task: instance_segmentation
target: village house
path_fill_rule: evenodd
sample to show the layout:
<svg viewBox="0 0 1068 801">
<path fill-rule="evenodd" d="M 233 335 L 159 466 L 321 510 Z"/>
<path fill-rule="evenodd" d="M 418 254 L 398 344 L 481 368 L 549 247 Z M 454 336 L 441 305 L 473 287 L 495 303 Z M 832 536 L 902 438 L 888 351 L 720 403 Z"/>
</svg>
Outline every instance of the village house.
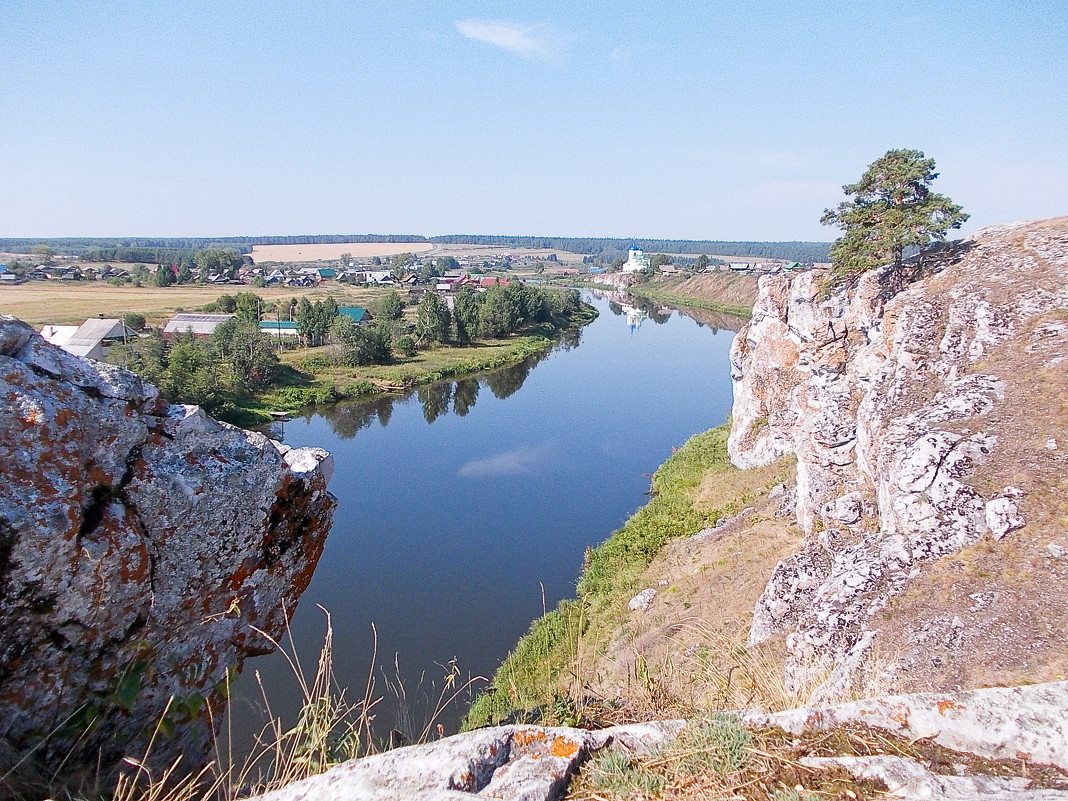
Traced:
<svg viewBox="0 0 1068 801">
<path fill-rule="evenodd" d="M 110 347 L 115 344 L 120 344 L 137 338 L 137 333 L 129 329 L 118 319 L 97 318 L 86 320 L 81 326 L 63 326 L 45 325 L 41 332 L 42 338 L 74 355 L 99 361 L 105 361 Z"/>
<path fill-rule="evenodd" d="M 373 320 L 373 315 L 368 311 L 361 307 L 349 307 L 343 306 L 338 308 L 338 314 L 344 316 L 348 317 L 354 321 L 357 326 L 369 326 Z"/>
<path fill-rule="evenodd" d="M 262 320 L 259 325 L 259 330 L 263 333 L 271 336 L 281 341 L 293 340 L 295 341 L 299 339 L 298 323 L 289 321 L 278 321 Z"/>
<path fill-rule="evenodd" d="M 178 313 L 166 324 L 163 330 L 163 338 L 168 341 L 175 337 L 191 332 L 197 339 L 209 338 L 220 325 L 234 318 L 235 314 L 201 313 Z"/>
</svg>

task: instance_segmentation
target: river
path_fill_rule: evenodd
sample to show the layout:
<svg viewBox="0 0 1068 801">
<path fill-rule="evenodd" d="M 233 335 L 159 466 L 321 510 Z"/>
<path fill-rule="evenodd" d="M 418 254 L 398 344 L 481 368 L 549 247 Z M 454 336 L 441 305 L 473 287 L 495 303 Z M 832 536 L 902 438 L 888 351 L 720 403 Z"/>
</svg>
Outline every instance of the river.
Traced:
<svg viewBox="0 0 1068 801">
<path fill-rule="evenodd" d="M 652 472 L 693 434 L 723 423 L 732 401 L 728 354 L 734 330 L 743 320 L 698 312 L 697 319 L 643 302 L 644 310 L 585 293 L 601 314 L 596 321 L 562 340 L 554 349 L 512 368 L 421 389 L 405 398 L 341 404 L 286 422 L 273 433 L 294 446 L 319 446 L 332 452 L 337 466 L 329 489 L 340 499 L 323 557 L 291 623 L 293 643 L 305 671 L 313 672 L 325 628 L 322 607 L 332 616 L 334 671 L 350 702 L 364 694 L 377 632 L 376 691 L 383 696 L 375 727 L 412 734 L 453 658 L 463 675 L 490 676 L 535 617 L 573 593 L 586 548 L 604 540 L 645 502 Z M 299 706 L 298 686 L 283 658 L 276 654 L 250 660 L 233 688 L 234 734 L 255 729 L 262 702 L 252 674 L 259 672 L 273 711 L 291 717 Z M 464 710 L 445 716 L 450 731 Z M 398 667 L 404 690 L 393 689 Z"/>
</svg>

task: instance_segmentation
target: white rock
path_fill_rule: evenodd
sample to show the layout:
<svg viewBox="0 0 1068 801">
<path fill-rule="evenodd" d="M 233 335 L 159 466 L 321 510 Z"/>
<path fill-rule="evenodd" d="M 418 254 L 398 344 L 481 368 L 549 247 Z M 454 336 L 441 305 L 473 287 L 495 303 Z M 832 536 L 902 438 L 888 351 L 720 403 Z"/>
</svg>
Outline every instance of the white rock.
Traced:
<svg viewBox="0 0 1068 801">
<path fill-rule="evenodd" d="M 560 797 L 574 771 L 592 752 L 603 748 L 620 746 L 632 753 L 647 753 L 656 746 L 675 738 L 685 725 L 683 721 L 665 721 L 609 728 L 597 731 L 529 726 L 507 726 L 484 729 L 346 762 L 326 772 L 256 798 L 252 801 L 400 801 L 444 801 L 448 799 L 496 798 L 520 801 L 547 801 Z"/>
<path fill-rule="evenodd" d="M 1017 687 L 980 689 L 952 694 L 928 693 L 883 697 L 823 707 L 811 707 L 777 713 L 745 712 L 740 717 L 747 726 L 773 726 L 795 735 L 857 724 L 888 731 L 908 739 L 929 739 L 947 748 L 991 759 L 1020 760 L 1068 770 L 1068 682 L 1061 681 Z"/>
<path fill-rule="evenodd" d="M 996 539 L 1000 540 L 1010 532 L 1026 526 L 1026 521 L 1019 511 L 1016 504 L 1011 498 L 1001 497 L 989 501 L 986 505 L 986 522 L 992 534 Z"/>
<path fill-rule="evenodd" d="M 651 608 L 653 601 L 657 595 L 657 590 L 652 588 L 648 588 L 641 591 L 630 600 L 627 607 L 632 611 L 639 611 L 646 612 Z"/>
</svg>

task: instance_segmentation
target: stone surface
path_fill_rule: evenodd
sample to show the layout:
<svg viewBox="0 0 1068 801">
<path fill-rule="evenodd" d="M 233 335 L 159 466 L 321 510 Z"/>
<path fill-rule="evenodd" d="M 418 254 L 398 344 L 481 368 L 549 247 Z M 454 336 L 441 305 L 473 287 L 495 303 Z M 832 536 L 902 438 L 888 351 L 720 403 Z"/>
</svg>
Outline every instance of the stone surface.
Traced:
<svg viewBox="0 0 1068 801">
<path fill-rule="evenodd" d="M 1028 774 L 1039 765 L 1068 772 L 1068 681 L 1015 688 L 994 688 L 953 694 L 933 693 L 889 697 L 819 708 L 805 708 L 772 714 L 752 711 L 739 714 L 744 725 L 757 731 L 775 727 L 826 749 L 826 732 L 840 728 L 881 731 L 898 742 L 897 747 L 870 734 L 861 735 L 864 742 L 888 745 L 892 753 L 863 756 L 800 756 L 800 763 L 815 769 L 843 768 L 859 780 L 882 782 L 889 788 L 889 798 L 959 800 L 977 798 L 1062 801 L 1068 793 L 1034 786 Z M 545 801 L 565 795 L 569 779 L 592 753 L 603 748 L 621 748 L 630 753 L 645 753 L 675 740 L 687 724 L 681 720 L 618 726 L 600 731 L 522 726 L 488 728 L 348 762 L 321 774 L 258 797 L 254 801 L 384 801 L 391 798 L 424 801 L 471 798 L 496 798 L 514 801 Z M 911 758 L 903 758 L 896 750 L 921 739 L 945 748 L 942 759 L 962 760 L 952 775 L 937 773 Z"/>
<path fill-rule="evenodd" d="M 795 516 L 805 538 L 800 551 L 781 560 L 756 608 L 748 640 L 751 646 L 777 635 L 788 635 L 787 685 L 794 693 L 816 687 L 816 698 L 832 699 L 849 690 L 872 653 L 884 610 L 935 562 L 987 538 L 1010 540 L 1028 534 L 1027 494 L 981 490 L 974 474 L 1018 459 L 1010 475 L 1035 475 L 1029 460 L 1054 460 L 1057 437 L 1034 437 L 1021 444 L 1019 432 L 1006 428 L 1006 394 L 1010 387 L 1019 397 L 1032 397 L 1008 353 L 1028 354 L 1038 367 L 1059 365 L 1068 355 L 1068 221 L 1061 219 L 982 230 L 973 241 L 928 258 L 924 264 L 870 271 L 853 285 L 823 295 L 822 272 L 763 277 L 751 322 L 735 337 L 730 356 L 735 397 L 728 450 L 733 464 L 742 468 L 766 465 L 788 452 L 797 455 Z M 1000 652 L 1019 647 L 1019 664 L 1033 658 L 1032 643 L 1021 641 Z M 1004 366 L 999 373 L 985 371 L 992 359 Z M 928 621 L 917 619 L 916 632 Z"/>
<path fill-rule="evenodd" d="M 248 656 L 273 649 L 269 637 L 279 637 L 321 554 L 336 503 L 325 487 L 333 459 L 323 450 L 283 448 L 265 437 L 214 421 L 198 408 L 168 405 L 154 388 L 122 369 L 77 358 L 43 341 L 28 325 L 0 315 L 0 554 L 0 736 L 6 751 L 48 761 L 60 757 L 108 767 L 125 754 L 142 755 L 146 739 L 161 719 L 181 736 L 157 738 L 153 756 L 165 762 L 182 752 L 194 762 L 210 744 L 211 728 L 205 712 L 222 708 L 226 679 Z"/>
<path fill-rule="evenodd" d="M 425 745 L 412 746 L 344 763 L 326 772 L 258 797 L 256 801 L 385 801 L 389 799 L 411 799 L 418 801 L 482 798 L 508 799 L 512 801 L 546 801 L 562 797 L 570 777 L 592 752 L 610 746 L 622 747 L 641 754 L 675 737 L 685 725 L 682 721 L 665 721 L 615 727 L 598 731 L 528 726 L 504 726 L 479 730 L 447 738 Z"/>
<path fill-rule="evenodd" d="M 747 712 L 741 717 L 746 726 L 772 726 L 796 735 L 854 725 L 885 730 L 905 740 L 926 739 L 952 750 L 994 760 L 1016 760 L 1068 770 L 1068 681 L 1025 686 L 976 690 L 952 694 L 926 693 L 869 699 L 830 706 L 804 708 L 777 713 Z"/>
<path fill-rule="evenodd" d="M 628 603 L 628 608 L 632 611 L 637 611 L 646 612 L 651 608 L 653 601 L 657 595 L 657 589 L 648 588 L 641 591 L 632 598 Z"/>
<path fill-rule="evenodd" d="M 874 756 L 805 757 L 800 759 L 800 764 L 820 770 L 836 767 L 843 768 L 858 780 L 879 782 L 886 786 L 885 798 L 913 801 L 974 801 L 979 798 L 988 801 L 1065 801 L 1068 797 L 1068 791 L 1032 787 L 1032 781 L 1024 777 L 1008 777 L 981 775 L 973 776 L 953 776 L 933 773 L 915 760 L 896 756 L 878 755 Z"/>
</svg>

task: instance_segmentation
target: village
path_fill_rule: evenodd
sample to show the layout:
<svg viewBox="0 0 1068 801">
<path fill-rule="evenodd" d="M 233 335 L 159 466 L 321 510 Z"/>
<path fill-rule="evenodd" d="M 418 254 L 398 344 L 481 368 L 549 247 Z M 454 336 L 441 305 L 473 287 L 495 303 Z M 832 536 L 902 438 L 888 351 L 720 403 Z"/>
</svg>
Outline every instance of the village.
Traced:
<svg viewBox="0 0 1068 801">
<path fill-rule="evenodd" d="M 595 259 L 562 252 L 453 251 L 437 248 L 431 253 L 414 254 L 407 252 L 353 258 L 348 252 L 312 263 L 263 259 L 257 263 L 255 256 L 234 254 L 234 268 L 198 276 L 196 284 L 278 289 L 391 289 L 399 291 L 408 305 L 416 305 L 426 291 L 437 292 L 451 311 L 455 296 L 464 288 L 482 292 L 514 279 L 532 283 L 563 282 L 625 286 L 640 282 L 654 274 L 668 277 L 721 272 L 757 275 L 804 269 L 808 266 L 794 261 L 763 259 L 728 261 L 717 258 L 656 254 L 651 258 L 641 248 L 631 246 L 626 257 L 607 265 Z M 18 255 L 6 254 L 17 266 L 17 272 L 0 263 L 0 287 L 35 282 L 69 282 L 74 285 L 100 281 L 115 285 L 160 285 L 153 278 L 157 265 L 119 265 L 86 263 L 70 256 L 51 254 L 32 265 L 20 264 Z M 112 345 L 126 344 L 144 334 L 123 320 L 101 314 L 78 325 L 45 323 L 39 331 L 47 341 L 75 355 L 105 361 Z M 235 315 L 229 312 L 179 309 L 160 328 L 166 342 L 186 333 L 205 340 Z M 302 337 L 292 314 L 278 313 L 260 319 L 260 331 L 276 340 L 280 347 L 298 345 Z M 351 319 L 357 327 L 369 327 L 375 319 L 370 310 L 359 305 L 339 305 L 338 313 Z M 177 278 L 179 265 L 170 265 L 170 272 Z"/>
</svg>

